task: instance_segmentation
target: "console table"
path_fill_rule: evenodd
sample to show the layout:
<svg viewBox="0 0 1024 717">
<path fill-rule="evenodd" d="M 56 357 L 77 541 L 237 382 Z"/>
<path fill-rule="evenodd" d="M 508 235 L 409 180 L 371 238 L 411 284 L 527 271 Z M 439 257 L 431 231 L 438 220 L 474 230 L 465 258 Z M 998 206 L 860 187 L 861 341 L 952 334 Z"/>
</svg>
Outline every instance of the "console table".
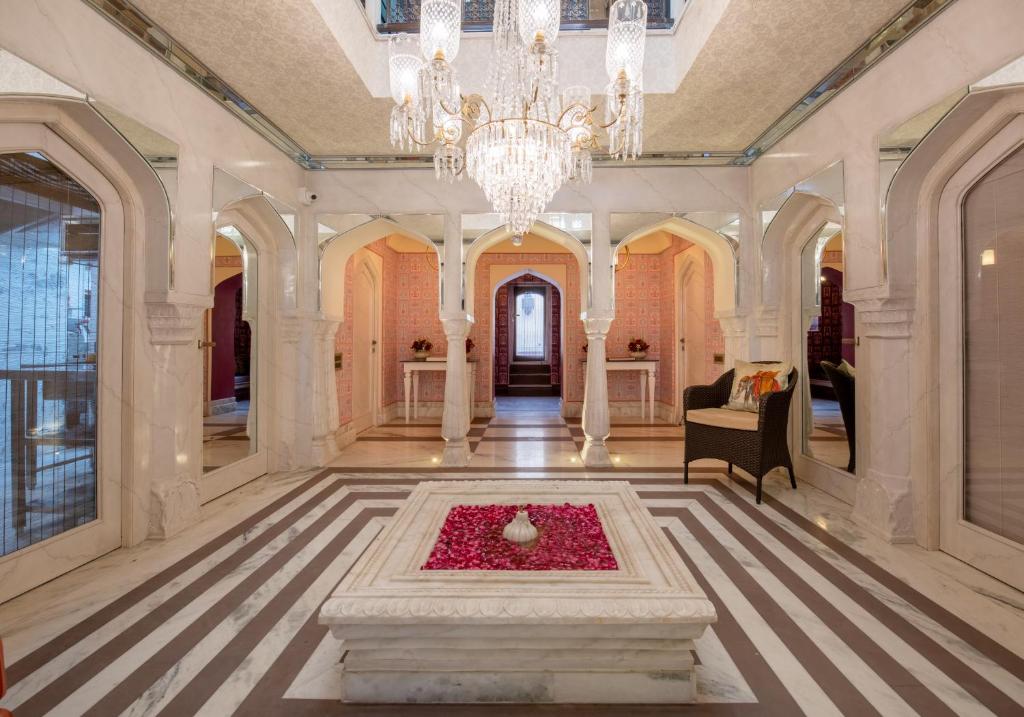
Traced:
<svg viewBox="0 0 1024 717">
<path fill-rule="evenodd" d="M 439 360 L 402 360 L 404 383 L 404 416 L 407 424 L 411 418 L 418 418 L 418 396 L 419 372 L 446 372 L 447 366 L 447 359 Z M 469 417 L 472 422 L 475 399 L 475 383 L 476 361 L 467 361 L 469 379 L 467 389 L 467 399 L 469 406 Z M 410 401 L 413 409 L 410 412 Z"/>
<path fill-rule="evenodd" d="M 655 398 L 656 374 L 658 361 L 653 359 L 638 360 L 630 358 L 608 358 L 606 362 L 606 371 L 640 371 L 640 392 L 641 422 L 647 415 L 647 405 L 649 402 L 650 423 L 655 423 Z"/>
</svg>

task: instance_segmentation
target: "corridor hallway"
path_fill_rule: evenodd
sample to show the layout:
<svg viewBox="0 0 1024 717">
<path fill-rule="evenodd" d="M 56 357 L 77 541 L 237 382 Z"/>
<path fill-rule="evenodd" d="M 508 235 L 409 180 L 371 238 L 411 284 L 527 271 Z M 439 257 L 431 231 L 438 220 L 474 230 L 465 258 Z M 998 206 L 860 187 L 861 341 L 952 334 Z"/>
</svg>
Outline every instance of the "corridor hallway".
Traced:
<svg viewBox="0 0 1024 717">
<path fill-rule="evenodd" d="M 559 415 L 560 398 L 554 397 L 520 397 L 500 396 L 495 399 L 495 417 L 475 418 L 468 434 L 472 456 L 467 470 L 496 469 L 506 471 L 521 469 L 583 469 L 580 451 L 585 439 L 579 418 L 564 418 Z M 439 418 L 419 418 L 406 423 L 399 417 L 383 425 L 364 431 L 330 463 L 331 468 L 437 467 L 440 463 L 444 442 L 440 434 L 441 423 Z M 683 455 L 683 427 L 660 422 L 653 424 L 641 422 L 639 418 L 615 418 L 612 423 L 612 433 L 607 442 L 615 467 L 682 470 Z M 724 465 L 716 461 L 697 461 L 693 465 Z"/>
</svg>

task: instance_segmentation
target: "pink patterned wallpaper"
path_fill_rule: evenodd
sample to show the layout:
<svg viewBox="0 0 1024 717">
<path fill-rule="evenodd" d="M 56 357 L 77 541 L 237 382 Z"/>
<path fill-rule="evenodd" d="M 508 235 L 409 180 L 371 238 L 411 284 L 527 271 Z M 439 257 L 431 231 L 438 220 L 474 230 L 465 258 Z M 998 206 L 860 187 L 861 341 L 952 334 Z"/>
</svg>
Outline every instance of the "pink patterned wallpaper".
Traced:
<svg viewBox="0 0 1024 717">
<path fill-rule="evenodd" d="M 422 335 L 434 343 L 432 355 L 443 356 L 448 352 L 439 313 L 437 267 L 423 254 L 394 252 L 383 238 L 365 247 L 382 258 L 382 334 L 380 338 L 383 369 L 382 403 L 386 406 L 404 401 L 403 377 L 399 361 L 412 358 L 411 342 Z M 607 343 L 609 357 L 627 357 L 627 342 L 635 336 L 643 337 L 651 346 L 648 356 L 659 360 L 657 399 L 672 406 L 678 392 L 675 383 L 676 338 L 675 307 L 676 298 L 674 257 L 692 245 L 677 237 L 669 248 L 657 255 L 634 254 L 624 269 L 616 274 L 616 319 L 612 325 Z M 565 333 L 563 364 L 563 396 L 568 402 L 582 402 L 583 390 L 582 345 L 587 341 L 579 316 L 581 312 L 578 267 L 572 254 L 502 254 L 484 253 L 476 266 L 476 322 L 469 334 L 476 346 L 469 357 L 478 361 L 477 400 L 482 401 L 493 395 L 493 346 L 491 324 L 494 307 L 493 288 L 489 285 L 490 267 L 497 264 L 566 265 L 567 285 L 561 298 Z M 345 318 L 336 337 L 336 350 L 344 355 L 343 367 L 336 374 L 340 418 L 342 426 L 351 420 L 352 380 L 352 277 L 354 258 L 346 266 Z M 713 362 L 713 355 L 725 351 L 720 323 L 714 318 L 714 276 L 710 258 L 703 251 L 705 268 L 706 320 L 705 378 L 710 382 L 722 374 L 722 366 Z M 633 373 L 613 373 L 608 376 L 610 401 L 637 401 L 639 393 L 639 377 Z M 444 401 L 444 374 L 421 374 L 420 393 L 421 401 Z"/>
<path fill-rule="evenodd" d="M 675 284 L 675 256 L 693 246 L 689 241 L 674 237 L 672 245 L 660 253 L 653 255 L 633 254 L 624 268 L 616 273 L 616 318 L 609 333 L 607 349 L 609 358 L 628 357 L 627 343 L 636 336 L 649 342 L 648 357 L 659 361 L 657 376 L 657 400 L 669 405 L 675 405 L 680 391 L 676 385 L 676 364 L 679 352 L 674 349 L 678 340 L 675 312 L 678 290 Z M 710 382 L 722 374 L 722 366 L 713 363 L 713 354 L 725 350 L 720 324 L 714 316 L 714 290 L 713 269 L 710 257 L 698 248 L 703 257 L 705 278 L 705 379 Z M 609 397 L 611 401 L 638 401 L 641 381 L 638 372 L 609 373 Z"/>
</svg>

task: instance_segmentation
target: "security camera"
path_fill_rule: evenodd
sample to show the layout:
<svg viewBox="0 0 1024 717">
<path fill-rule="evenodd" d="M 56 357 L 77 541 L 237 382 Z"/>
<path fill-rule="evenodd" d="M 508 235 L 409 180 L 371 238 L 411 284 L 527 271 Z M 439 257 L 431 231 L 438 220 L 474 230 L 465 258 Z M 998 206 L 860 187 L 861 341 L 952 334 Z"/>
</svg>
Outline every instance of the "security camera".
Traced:
<svg viewBox="0 0 1024 717">
<path fill-rule="evenodd" d="M 318 196 L 317 194 L 304 187 L 299 189 L 299 201 L 304 205 L 308 206 L 313 204 L 317 200 Z"/>
</svg>

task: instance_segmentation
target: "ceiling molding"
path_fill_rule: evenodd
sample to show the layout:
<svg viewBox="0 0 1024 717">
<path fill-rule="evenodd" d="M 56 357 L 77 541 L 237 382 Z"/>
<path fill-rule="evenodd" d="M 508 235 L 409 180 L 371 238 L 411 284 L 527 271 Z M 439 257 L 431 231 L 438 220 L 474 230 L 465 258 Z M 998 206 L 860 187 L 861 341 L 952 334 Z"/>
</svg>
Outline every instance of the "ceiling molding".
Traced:
<svg viewBox="0 0 1024 717">
<path fill-rule="evenodd" d="M 433 157 L 426 155 L 312 155 L 179 43 L 127 0 L 82 0 L 87 4 L 242 121 L 306 170 L 433 168 Z M 607 155 L 594 156 L 594 163 L 604 167 L 635 166 L 749 166 L 847 87 L 952 4 L 956 0 L 913 0 L 899 14 L 836 67 L 817 85 L 741 152 L 711 151 L 691 151 L 648 153 L 627 165 L 613 160 Z"/>
</svg>

